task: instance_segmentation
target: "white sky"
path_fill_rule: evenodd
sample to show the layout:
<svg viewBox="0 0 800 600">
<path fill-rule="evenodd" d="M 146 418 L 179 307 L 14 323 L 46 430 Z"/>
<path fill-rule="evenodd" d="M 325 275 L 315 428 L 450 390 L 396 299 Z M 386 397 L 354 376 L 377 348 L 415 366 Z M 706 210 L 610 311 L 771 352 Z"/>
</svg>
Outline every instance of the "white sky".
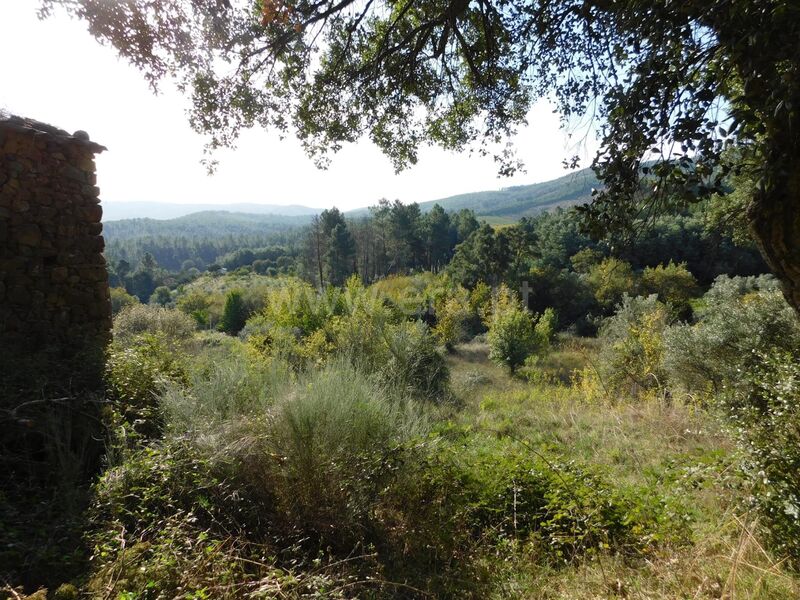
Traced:
<svg viewBox="0 0 800 600">
<path fill-rule="evenodd" d="M 430 200 L 450 195 L 543 181 L 563 175 L 562 160 L 575 151 L 548 104 L 536 105 L 529 116 L 530 126 L 521 132 L 515 143 L 528 171 L 511 178 L 498 178 L 492 157 L 470 157 L 430 148 L 421 151 L 418 165 L 396 176 L 388 160 L 368 140 L 342 149 L 326 172 L 317 170 L 294 139 L 279 140 L 277 134 L 256 130 L 243 133 L 237 150 L 218 152 L 220 165 L 215 175 L 209 177 L 201 163 L 204 139 L 189 128 L 185 114 L 187 100 L 167 86 L 155 97 L 139 72 L 117 57 L 113 48 L 100 46 L 86 31 L 85 23 L 74 21 L 57 11 L 49 20 L 39 21 L 36 16 L 37 0 L 0 0 L 0 107 L 16 114 L 45 121 L 71 132 L 81 128 L 110 150 L 98 156 L 98 182 L 103 202 L 127 201 L 194 202 L 209 203 L 250 202 L 328 207 L 335 205 L 345 210 L 373 204 L 382 197 L 410 202 Z"/>
</svg>

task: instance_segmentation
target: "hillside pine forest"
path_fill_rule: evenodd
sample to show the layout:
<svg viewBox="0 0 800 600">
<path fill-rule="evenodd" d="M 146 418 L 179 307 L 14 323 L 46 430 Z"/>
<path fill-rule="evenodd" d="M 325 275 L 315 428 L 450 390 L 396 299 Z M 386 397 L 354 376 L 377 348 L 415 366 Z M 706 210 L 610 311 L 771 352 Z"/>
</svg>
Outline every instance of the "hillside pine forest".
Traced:
<svg viewBox="0 0 800 600">
<path fill-rule="evenodd" d="M 171 78 L 191 100 L 188 122 L 208 139 L 208 151 L 234 145 L 241 130 L 261 126 L 296 136 L 321 167 L 341 145 L 369 138 L 399 170 L 416 163 L 425 144 L 493 156 L 501 176 L 519 170 L 511 141 L 535 101 L 551 100 L 568 128 L 587 118 L 601 146 L 592 164 L 553 181 L 420 203 L 383 200 L 357 211 L 289 209 L 285 215 L 215 206 L 209 211 L 109 220 L 102 225 L 114 328 L 101 358 L 102 382 L 84 386 L 85 356 L 66 357 L 55 367 L 42 356 L 3 352 L 0 416 L 0 600 L 471 599 L 791 600 L 800 598 L 800 4 L 787 0 L 584 1 L 391 0 L 386 3 L 264 0 L 183 2 L 40 0 L 40 18 L 66 12 L 137 68 L 154 88 Z"/>
</svg>

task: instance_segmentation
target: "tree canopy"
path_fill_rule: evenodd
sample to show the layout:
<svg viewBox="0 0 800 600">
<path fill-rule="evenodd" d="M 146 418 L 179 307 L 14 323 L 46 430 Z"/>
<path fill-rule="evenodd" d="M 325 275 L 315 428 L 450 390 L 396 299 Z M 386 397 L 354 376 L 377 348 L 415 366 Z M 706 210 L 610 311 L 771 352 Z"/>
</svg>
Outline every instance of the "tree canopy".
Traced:
<svg viewBox="0 0 800 600">
<path fill-rule="evenodd" d="M 212 147 L 234 143 L 240 128 L 259 124 L 294 131 L 309 152 L 324 164 L 329 152 L 366 135 L 387 154 L 397 169 L 416 162 L 419 145 L 430 143 L 461 150 L 476 141 L 477 151 L 494 153 L 501 173 L 512 173 L 519 165 L 507 143 L 536 99 L 553 98 L 565 122 L 591 116 L 599 125 L 601 146 L 593 165 L 606 186 L 585 210 L 596 231 L 625 230 L 646 220 L 668 205 L 683 204 L 722 190 L 731 168 L 747 171 L 756 182 L 749 212 L 751 231 L 796 309 L 800 304 L 800 138 L 797 125 L 800 107 L 800 6 L 793 0 L 518 0 L 393 0 L 377 3 L 372 0 L 123 0 L 42 0 L 43 15 L 59 5 L 88 22 L 93 36 L 114 46 L 155 84 L 173 74 L 192 97 L 191 125 L 210 135 Z"/>
</svg>

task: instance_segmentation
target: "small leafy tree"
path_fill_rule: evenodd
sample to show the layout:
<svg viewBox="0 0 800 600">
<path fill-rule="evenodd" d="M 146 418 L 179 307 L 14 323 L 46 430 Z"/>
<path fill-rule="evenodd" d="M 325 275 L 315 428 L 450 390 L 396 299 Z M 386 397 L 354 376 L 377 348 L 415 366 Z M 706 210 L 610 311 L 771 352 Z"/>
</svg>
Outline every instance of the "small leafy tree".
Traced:
<svg viewBox="0 0 800 600">
<path fill-rule="evenodd" d="M 598 372 L 593 374 L 602 378 L 602 387 L 609 393 L 639 396 L 645 393 L 664 389 L 666 378 L 663 367 L 664 343 L 664 331 L 669 322 L 670 316 L 669 308 L 660 302 L 654 294 L 648 297 L 632 297 L 625 295 L 615 314 L 604 321 L 600 330 L 600 336 L 604 343 L 604 348 L 598 366 Z"/>
<path fill-rule="evenodd" d="M 488 324 L 489 328 L 488 339 L 490 350 L 490 359 L 507 367 L 514 372 L 537 347 L 536 322 L 530 313 L 522 307 L 519 301 L 504 284 L 499 290 Z"/>
<path fill-rule="evenodd" d="M 150 304 L 155 304 L 161 306 L 166 306 L 171 303 L 172 299 L 170 289 L 165 286 L 158 286 L 154 291 L 152 295 L 150 296 L 149 301 Z"/>
<path fill-rule="evenodd" d="M 586 280 L 593 292 L 596 299 L 601 306 L 609 311 L 620 302 L 624 294 L 633 294 L 636 284 L 635 277 L 631 265 L 626 262 L 612 257 L 604 260 L 598 264 L 591 267 L 587 275 Z"/>
<path fill-rule="evenodd" d="M 208 294 L 198 290 L 194 290 L 178 299 L 176 305 L 178 309 L 192 317 L 197 323 L 199 327 L 207 327 L 209 323 L 209 310 L 211 306 L 211 299 Z"/>
<path fill-rule="evenodd" d="M 222 319 L 219 327 L 225 332 L 231 335 L 235 335 L 239 333 L 244 326 L 248 317 L 246 306 L 240 291 L 236 290 L 231 290 L 226 296 Z"/>
<path fill-rule="evenodd" d="M 110 296 L 112 311 L 112 315 L 116 316 L 118 314 L 125 308 L 139 303 L 138 298 L 129 294 L 123 287 L 114 287 L 110 289 Z"/>
<path fill-rule="evenodd" d="M 439 342 L 443 344 L 448 351 L 452 351 L 456 343 L 462 341 L 466 333 L 467 323 L 473 313 L 470 309 L 469 294 L 462 288 L 458 288 L 455 293 L 446 296 L 439 304 L 436 311 L 437 322 L 433 331 Z"/>
<path fill-rule="evenodd" d="M 661 302 L 672 306 L 680 316 L 688 316 L 691 311 L 689 301 L 697 295 L 698 289 L 697 281 L 687 268 L 685 263 L 675 264 L 671 260 L 667 266 L 661 264 L 653 268 L 647 267 L 642 274 L 641 283 L 642 290 L 646 295 L 656 294 Z"/>
</svg>

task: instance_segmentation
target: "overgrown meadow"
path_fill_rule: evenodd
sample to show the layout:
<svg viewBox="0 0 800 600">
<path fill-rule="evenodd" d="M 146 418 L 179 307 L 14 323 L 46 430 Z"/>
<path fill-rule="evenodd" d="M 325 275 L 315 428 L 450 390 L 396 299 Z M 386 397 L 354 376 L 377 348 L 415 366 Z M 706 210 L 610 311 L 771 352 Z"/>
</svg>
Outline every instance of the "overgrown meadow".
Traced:
<svg viewBox="0 0 800 600">
<path fill-rule="evenodd" d="M 66 492 L 75 477 L 65 468 L 62 496 L 48 500 L 65 511 L 88 506 L 77 524 L 82 550 L 58 564 L 59 541 L 45 531 L 32 540 L 12 518 L 5 521 L 3 557 L 52 582 L 30 598 L 561 598 L 797 598 L 800 586 L 795 570 L 800 559 L 798 413 L 800 325 L 770 277 L 719 277 L 702 296 L 677 265 L 630 276 L 635 288 L 609 290 L 625 267 L 604 266 L 612 275 L 585 285 L 614 308 L 596 322 L 597 336 L 584 338 L 559 324 L 558 308 L 535 313 L 525 309 L 516 290 L 480 282 L 468 290 L 443 273 L 388 277 L 367 287 L 356 277 L 320 292 L 296 278 L 252 275 L 212 275 L 180 290 L 171 307 L 131 303 L 118 311 L 106 369 L 106 393 L 99 403 L 106 451 L 102 470 L 82 504 Z M 7 573 L 6 597 L 26 597 L 10 583 L 25 573 Z M 80 458 L 64 451 L 64 465 Z"/>
</svg>

